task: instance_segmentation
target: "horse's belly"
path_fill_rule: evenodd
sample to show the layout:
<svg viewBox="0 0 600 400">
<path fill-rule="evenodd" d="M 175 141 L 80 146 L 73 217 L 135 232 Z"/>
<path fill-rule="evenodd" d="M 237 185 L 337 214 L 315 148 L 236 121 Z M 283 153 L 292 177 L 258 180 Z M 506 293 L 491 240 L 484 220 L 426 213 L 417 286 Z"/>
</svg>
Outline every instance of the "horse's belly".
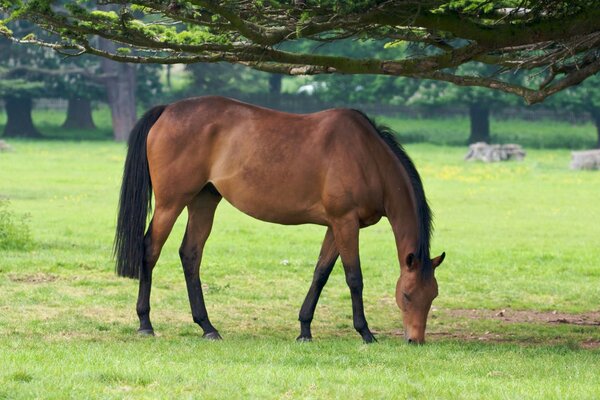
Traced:
<svg viewBox="0 0 600 400">
<path fill-rule="evenodd" d="M 311 223 L 323 225 L 327 225 L 327 221 L 324 208 L 317 196 L 296 185 L 279 184 L 272 182 L 259 184 L 227 179 L 213 179 L 212 183 L 223 197 L 235 207 L 246 214 L 263 221 L 288 225 Z"/>
</svg>

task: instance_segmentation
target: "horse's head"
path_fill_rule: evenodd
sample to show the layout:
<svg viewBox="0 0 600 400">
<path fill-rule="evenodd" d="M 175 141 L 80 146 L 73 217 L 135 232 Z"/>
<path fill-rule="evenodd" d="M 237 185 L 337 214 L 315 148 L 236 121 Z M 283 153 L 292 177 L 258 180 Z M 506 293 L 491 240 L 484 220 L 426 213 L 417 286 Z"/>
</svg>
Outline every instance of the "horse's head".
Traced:
<svg viewBox="0 0 600 400">
<path fill-rule="evenodd" d="M 431 260 L 432 268 L 431 273 L 423 274 L 423 269 L 420 261 L 415 258 L 414 254 L 410 253 L 406 258 L 404 265 L 401 265 L 401 275 L 397 282 L 396 291 L 396 303 L 403 313 L 404 335 L 406 340 L 410 343 L 420 344 L 424 342 L 427 317 L 433 300 L 438 294 L 438 286 L 434 275 L 436 267 L 442 263 L 445 257 L 445 253 Z"/>
</svg>

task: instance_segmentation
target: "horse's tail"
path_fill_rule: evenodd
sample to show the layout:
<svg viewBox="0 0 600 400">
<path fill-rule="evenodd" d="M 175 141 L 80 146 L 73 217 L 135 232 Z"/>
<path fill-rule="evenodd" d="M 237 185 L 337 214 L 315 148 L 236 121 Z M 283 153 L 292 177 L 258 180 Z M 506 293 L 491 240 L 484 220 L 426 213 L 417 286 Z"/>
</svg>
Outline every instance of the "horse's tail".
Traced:
<svg viewBox="0 0 600 400">
<path fill-rule="evenodd" d="M 144 256 L 144 235 L 148 213 L 151 209 L 152 185 L 149 172 L 146 148 L 147 138 L 149 131 L 161 115 L 166 106 L 162 105 L 153 108 L 146 112 L 142 118 L 137 122 L 130 134 L 126 159 L 124 169 L 120 196 L 118 217 L 114 245 L 114 255 L 116 259 L 116 272 L 119 276 L 139 279 L 142 268 Z"/>
</svg>

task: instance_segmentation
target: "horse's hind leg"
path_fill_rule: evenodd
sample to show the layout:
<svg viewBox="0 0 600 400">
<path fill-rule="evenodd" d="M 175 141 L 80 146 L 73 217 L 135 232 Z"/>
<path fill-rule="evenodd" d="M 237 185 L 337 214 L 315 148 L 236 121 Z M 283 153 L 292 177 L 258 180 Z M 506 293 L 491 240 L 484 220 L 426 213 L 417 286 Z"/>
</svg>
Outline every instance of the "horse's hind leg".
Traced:
<svg viewBox="0 0 600 400">
<path fill-rule="evenodd" d="M 314 271 L 313 280 L 299 313 L 299 318 L 301 331 L 297 341 L 310 341 L 312 338 L 310 326 L 313 318 L 316 306 L 323 288 L 325 285 L 334 266 L 339 254 L 336 247 L 332 229 L 328 228 L 322 245 L 318 261 Z"/>
<path fill-rule="evenodd" d="M 184 272 L 193 319 L 204 331 L 203 337 L 210 339 L 221 339 L 220 335 L 210 322 L 205 305 L 200 278 L 200 265 L 204 246 L 212 228 L 215 210 L 221 199 L 221 197 L 213 188 L 207 187 L 200 192 L 188 206 L 188 221 L 185 235 L 180 250 L 180 256 Z"/>
<path fill-rule="evenodd" d="M 176 220 L 184 206 L 164 208 L 157 205 L 151 222 L 144 238 L 145 253 L 140 279 L 138 297 L 136 308 L 140 323 L 139 333 L 144 334 L 153 335 L 154 331 L 149 317 L 150 309 L 150 296 L 152 280 L 152 271 L 157 262 L 162 248 Z"/>
</svg>

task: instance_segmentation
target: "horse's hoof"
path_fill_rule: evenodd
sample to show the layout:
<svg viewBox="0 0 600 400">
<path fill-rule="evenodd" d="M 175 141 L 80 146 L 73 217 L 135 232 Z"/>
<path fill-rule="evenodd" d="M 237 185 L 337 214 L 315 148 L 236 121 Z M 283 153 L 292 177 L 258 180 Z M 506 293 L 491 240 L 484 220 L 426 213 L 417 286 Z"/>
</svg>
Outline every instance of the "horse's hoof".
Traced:
<svg viewBox="0 0 600 400">
<path fill-rule="evenodd" d="M 303 336 L 301 335 L 297 337 L 296 341 L 301 343 L 312 342 L 312 336 Z"/>
<path fill-rule="evenodd" d="M 370 332 L 368 332 L 368 333 L 363 336 L 362 336 L 364 343 L 369 344 L 378 342 L 374 335 Z"/>
<path fill-rule="evenodd" d="M 143 336 L 155 336 L 153 329 L 140 329 L 137 331 L 138 335 Z"/>
<path fill-rule="evenodd" d="M 206 333 L 201 336 L 205 339 L 210 340 L 222 340 L 222 338 L 218 332 L 219 331 L 213 331 L 211 332 Z"/>
</svg>

